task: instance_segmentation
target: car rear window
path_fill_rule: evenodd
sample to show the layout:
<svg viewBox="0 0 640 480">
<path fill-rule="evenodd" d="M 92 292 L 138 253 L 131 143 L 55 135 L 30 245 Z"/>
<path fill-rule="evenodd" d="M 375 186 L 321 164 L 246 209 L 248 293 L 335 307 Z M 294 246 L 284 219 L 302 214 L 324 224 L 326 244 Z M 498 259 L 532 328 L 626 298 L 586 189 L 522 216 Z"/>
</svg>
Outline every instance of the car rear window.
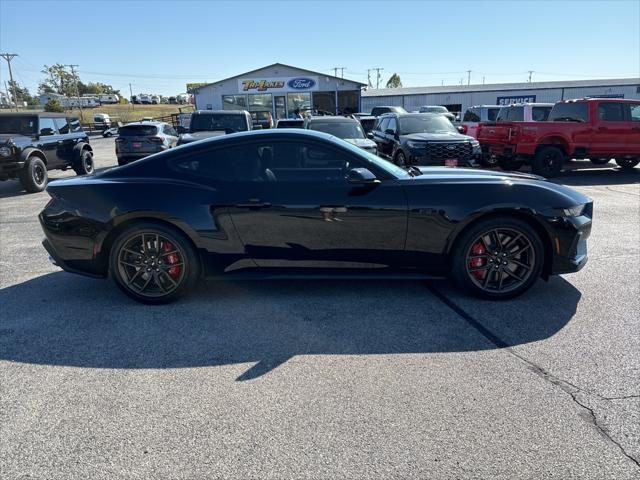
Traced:
<svg viewBox="0 0 640 480">
<path fill-rule="evenodd" d="M 124 126 L 119 129 L 119 134 L 121 137 L 134 136 L 149 136 L 157 134 L 157 127 L 152 125 L 130 125 L 128 126 Z"/>
<path fill-rule="evenodd" d="M 201 114 L 197 115 L 192 115 L 190 126 L 190 132 L 207 131 L 228 131 L 228 133 L 249 130 L 245 116 L 240 114 Z"/>
</svg>

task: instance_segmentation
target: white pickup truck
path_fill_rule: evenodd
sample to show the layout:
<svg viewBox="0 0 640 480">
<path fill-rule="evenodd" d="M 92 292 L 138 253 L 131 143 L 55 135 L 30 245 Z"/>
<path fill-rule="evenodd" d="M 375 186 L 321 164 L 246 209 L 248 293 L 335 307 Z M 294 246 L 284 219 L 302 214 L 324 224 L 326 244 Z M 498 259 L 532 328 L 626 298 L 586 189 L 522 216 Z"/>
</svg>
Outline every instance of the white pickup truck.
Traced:
<svg viewBox="0 0 640 480">
<path fill-rule="evenodd" d="M 554 105 L 553 103 L 519 103 L 504 106 L 500 108 L 495 121 L 498 122 L 518 122 L 522 121 L 526 122 L 547 121 L 550 112 Z"/>
</svg>

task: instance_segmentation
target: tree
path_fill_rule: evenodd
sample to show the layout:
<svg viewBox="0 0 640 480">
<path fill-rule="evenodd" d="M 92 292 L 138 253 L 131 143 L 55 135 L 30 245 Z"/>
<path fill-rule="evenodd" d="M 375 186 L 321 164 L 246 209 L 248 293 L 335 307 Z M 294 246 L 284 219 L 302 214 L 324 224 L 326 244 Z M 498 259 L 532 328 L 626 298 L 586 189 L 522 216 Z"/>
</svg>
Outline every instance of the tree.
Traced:
<svg viewBox="0 0 640 480">
<path fill-rule="evenodd" d="M 55 64 L 51 66 L 44 65 L 43 73 L 48 77 L 39 84 L 39 93 L 56 93 L 68 96 L 73 96 L 77 95 L 79 78 L 77 74 L 70 71 L 62 64 Z"/>
<path fill-rule="evenodd" d="M 16 80 L 9 80 L 8 85 L 10 95 L 13 101 L 17 100 L 18 105 L 25 101 L 29 105 L 38 105 L 38 98 L 31 95 L 27 87 L 23 87 L 18 84 Z M 13 99 L 14 95 L 14 91 L 18 99 Z"/>
<path fill-rule="evenodd" d="M 64 108 L 62 106 L 58 101 L 54 99 L 50 99 L 44 106 L 44 110 L 47 112 L 58 112 L 60 113 L 64 112 Z"/>
<path fill-rule="evenodd" d="M 389 79 L 386 85 L 386 88 L 398 88 L 402 87 L 402 83 L 400 77 L 397 73 L 394 73 Z"/>
</svg>

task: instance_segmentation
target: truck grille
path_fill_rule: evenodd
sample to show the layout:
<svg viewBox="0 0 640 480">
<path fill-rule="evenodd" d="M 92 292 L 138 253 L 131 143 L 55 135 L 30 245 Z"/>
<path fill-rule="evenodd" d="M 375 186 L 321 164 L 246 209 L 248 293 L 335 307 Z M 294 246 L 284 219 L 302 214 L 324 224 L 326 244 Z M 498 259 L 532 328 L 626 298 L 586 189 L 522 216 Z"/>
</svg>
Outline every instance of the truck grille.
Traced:
<svg viewBox="0 0 640 480">
<path fill-rule="evenodd" d="M 444 143 L 437 142 L 435 143 L 429 143 L 427 146 L 427 156 L 433 160 L 444 160 L 449 159 L 468 160 L 472 159 L 473 148 L 469 142 Z"/>
</svg>

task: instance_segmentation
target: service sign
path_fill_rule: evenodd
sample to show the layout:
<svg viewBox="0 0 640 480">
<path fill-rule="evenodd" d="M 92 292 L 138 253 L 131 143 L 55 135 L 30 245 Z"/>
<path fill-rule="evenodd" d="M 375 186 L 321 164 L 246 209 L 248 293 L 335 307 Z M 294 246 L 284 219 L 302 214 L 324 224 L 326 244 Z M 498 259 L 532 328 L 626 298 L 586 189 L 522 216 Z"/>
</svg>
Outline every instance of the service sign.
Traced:
<svg viewBox="0 0 640 480">
<path fill-rule="evenodd" d="M 238 80 L 238 92 L 243 93 L 283 92 L 304 91 L 308 91 L 317 90 L 318 80 L 316 77 L 289 77 L 287 78 L 251 78 Z"/>
<path fill-rule="evenodd" d="M 520 103 L 536 103 L 536 95 L 527 95 L 525 96 L 501 96 L 497 97 L 497 105 L 508 105 Z"/>
</svg>

